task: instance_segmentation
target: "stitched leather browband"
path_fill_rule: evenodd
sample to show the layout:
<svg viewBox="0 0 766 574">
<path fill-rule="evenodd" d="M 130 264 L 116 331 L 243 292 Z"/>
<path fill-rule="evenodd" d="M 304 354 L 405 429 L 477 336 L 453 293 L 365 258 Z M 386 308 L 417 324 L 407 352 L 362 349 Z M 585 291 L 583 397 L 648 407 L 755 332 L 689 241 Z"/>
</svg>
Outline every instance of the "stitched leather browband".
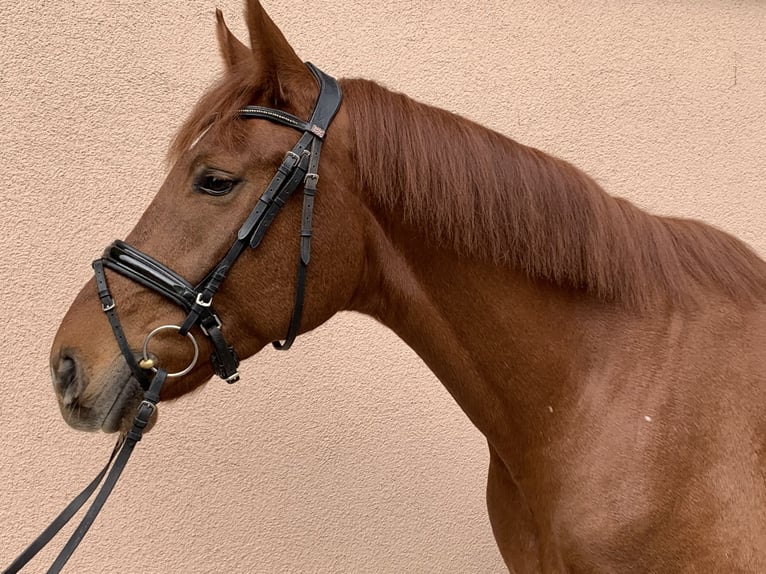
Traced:
<svg viewBox="0 0 766 574">
<path fill-rule="evenodd" d="M 327 129 L 340 106 L 342 95 L 338 83 L 311 64 L 306 63 L 319 84 L 319 94 L 311 119 L 307 122 L 285 112 L 259 106 L 248 106 L 238 111 L 243 119 L 258 118 L 278 123 L 302 132 L 300 139 L 284 159 L 273 178 L 240 228 L 235 241 L 221 261 L 195 286 L 157 260 L 124 242 L 116 240 L 93 265 L 99 298 L 121 352 L 136 379 L 144 390 L 144 398 L 139 407 L 130 430 L 119 439 L 106 466 L 97 476 L 21 554 L 2 574 L 16 574 L 51 540 L 85 503 L 106 475 L 104 483 L 82 520 L 47 572 L 53 574 L 60 572 L 85 535 L 112 491 L 128 460 L 156 408 L 162 386 L 169 376 L 181 376 L 185 371 L 170 375 L 159 366 L 150 379 L 150 370 L 142 368 L 123 331 L 117 313 L 116 304 L 109 290 L 105 269 L 110 269 L 158 293 L 184 309 L 187 315 L 181 327 L 163 326 L 150 333 L 144 344 L 160 329 L 173 328 L 185 336 L 196 324 L 210 340 L 213 348 L 211 359 L 215 374 L 232 384 L 239 379 L 239 357 L 223 336 L 221 321 L 212 306 L 213 298 L 233 264 L 247 247 L 257 248 L 272 222 L 293 192 L 302 184 L 304 193 L 300 235 L 300 250 L 293 311 L 285 341 L 272 343 L 277 349 L 286 350 L 293 344 L 300 326 L 308 265 L 310 258 L 314 198 L 317 190 L 319 161 L 322 143 Z"/>
</svg>

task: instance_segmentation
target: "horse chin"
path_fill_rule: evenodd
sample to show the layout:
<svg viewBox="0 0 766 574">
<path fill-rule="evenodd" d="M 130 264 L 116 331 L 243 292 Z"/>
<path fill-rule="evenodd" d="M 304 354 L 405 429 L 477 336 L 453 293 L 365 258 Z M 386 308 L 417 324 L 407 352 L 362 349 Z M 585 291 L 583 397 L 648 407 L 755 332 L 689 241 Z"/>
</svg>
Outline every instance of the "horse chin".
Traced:
<svg viewBox="0 0 766 574">
<path fill-rule="evenodd" d="M 134 416 L 143 398 L 143 392 L 139 384 L 134 377 L 130 376 L 120 385 L 120 389 L 111 406 L 107 411 L 102 420 L 100 427 L 103 432 L 108 433 L 120 432 L 124 434 L 131 428 Z M 157 417 L 156 410 L 144 432 L 148 432 L 153 427 Z"/>
</svg>

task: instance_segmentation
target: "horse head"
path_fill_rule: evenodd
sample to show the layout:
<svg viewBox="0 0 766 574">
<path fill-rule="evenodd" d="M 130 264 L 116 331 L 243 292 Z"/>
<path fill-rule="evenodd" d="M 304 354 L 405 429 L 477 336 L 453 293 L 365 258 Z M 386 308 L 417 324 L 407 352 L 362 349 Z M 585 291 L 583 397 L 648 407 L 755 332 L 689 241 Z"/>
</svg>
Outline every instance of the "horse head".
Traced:
<svg viewBox="0 0 766 574">
<path fill-rule="evenodd" d="M 171 168 L 159 191 L 127 239 L 108 248 L 96 277 L 85 285 L 66 314 L 53 343 L 50 362 L 54 387 L 64 419 L 76 429 L 114 431 L 125 429 L 144 392 L 135 363 L 146 369 L 161 367 L 169 372 L 190 371 L 182 377 L 167 380 L 161 398 L 172 399 L 201 386 L 215 374 L 215 358 L 236 363 L 258 351 L 270 342 L 314 328 L 350 303 L 364 269 L 364 206 L 352 192 L 354 185 L 348 123 L 338 94 L 331 115 L 332 127 L 304 123 L 321 103 L 321 73 L 303 63 L 257 0 L 251 0 L 246 8 L 251 47 L 247 47 L 232 34 L 218 11 L 217 35 L 225 67 L 224 77 L 202 98 L 174 140 L 170 154 Z M 209 337 L 203 321 L 183 326 L 192 308 L 221 324 L 213 325 L 226 339 Z M 147 334 L 162 325 L 176 325 L 189 333 L 204 360 L 192 361 L 192 343 L 167 329 L 148 339 Z M 119 326 L 125 341 L 121 352 L 105 312 L 119 313 Z M 210 310 L 213 291 L 203 294 L 213 274 L 223 271 L 226 277 L 215 286 L 215 316 Z M 304 298 L 300 267 L 312 263 Z M 187 302 L 178 292 L 193 286 L 200 288 Z M 231 381 L 236 366 L 219 367 Z M 310 198 L 307 229 L 307 199 L 299 192 L 304 185 Z M 147 288 L 159 276 L 160 289 Z M 232 246 L 239 242 L 239 252 L 231 257 Z M 322 143 L 321 169 L 316 170 Z M 312 196 L 321 177 L 320 192 Z"/>
</svg>

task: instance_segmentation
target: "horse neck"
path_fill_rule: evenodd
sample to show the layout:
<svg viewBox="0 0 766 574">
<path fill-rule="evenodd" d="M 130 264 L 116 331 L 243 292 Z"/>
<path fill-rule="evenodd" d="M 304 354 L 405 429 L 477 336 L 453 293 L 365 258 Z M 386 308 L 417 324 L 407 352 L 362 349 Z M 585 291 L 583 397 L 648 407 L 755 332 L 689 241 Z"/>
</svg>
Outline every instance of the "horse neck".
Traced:
<svg viewBox="0 0 766 574">
<path fill-rule="evenodd" d="M 576 363 L 587 355 L 579 351 L 597 335 L 583 337 L 582 316 L 591 322 L 604 311 L 591 296 L 577 290 L 553 288 L 549 282 L 531 280 L 526 260 L 514 260 L 513 249 L 487 245 L 491 236 L 464 216 L 475 208 L 470 193 L 482 194 L 480 206 L 508 199 L 516 206 L 530 203 L 524 195 L 536 192 L 523 186 L 494 191 L 491 187 L 515 182 L 513 172 L 495 178 L 492 184 L 475 186 L 469 174 L 455 175 L 456 162 L 481 163 L 485 175 L 493 165 L 517 167 L 520 163 L 502 160 L 511 148 L 518 149 L 518 145 L 480 127 L 360 80 L 343 84 L 353 124 L 360 195 L 368 214 L 367 269 L 351 308 L 374 316 L 411 346 L 444 384 L 479 429 L 489 436 L 508 433 L 521 435 L 512 425 L 528 428 L 529 413 L 549 414 L 550 401 L 546 397 L 562 393 L 568 376 L 578 370 Z M 521 217 L 510 217 L 515 236 L 499 233 L 498 241 L 513 243 L 522 249 L 542 248 L 540 226 L 556 226 L 535 213 L 537 238 L 521 236 L 531 226 Z M 441 212 L 440 220 L 429 225 L 418 211 L 432 207 Z M 445 233 L 445 223 L 472 227 Z M 434 152 L 414 149 L 422 142 L 433 143 Z M 446 134 L 426 132 L 434 124 Z M 529 165 L 547 161 L 541 153 Z M 425 186 L 415 198 L 413 191 L 417 184 Z M 408 140 L 406 144 L 396 140 L 397 134 Z M 571 178 L 556 179 L 570 186 Z M 506 429 L 493 426 L 501 420 Z M 508 253 L 505 262 L 497 253 Z M 451 208 L 456 216 L 444 215 Z M 576 180 L 582 174 L 572 171 Z"/>
<path fill-rule="evenodd" d="M 606 328 L 620 323 L 617 309 L 599 305 L 590 297 L 529 280 L 513 269 L 465 257 L 441 247 L 416 227 L 386 220 L 388 216 L 380 212 L 370 226 L 366 273 L 352 308 L 374 317 L 391 329 L 420 356 L 453 396 L 475 425 L 494 443 L 499 445 L 518 444 L 533 429 L 539 426 L 565 394 L 573 392 L 590 362 L 600 339 L 604 341 Z"/>
<path fill-rule="evenodd" d="M 391 328 L 421 356 L 484 434 L 524 437 L 542 426 L 556 403 L 581 394 L 594 364 L 620 361 L 617 350 L 643 345 L 647 359 L 663 347 L 661 339 L 681 299 L 710 306 L 733 304 L 735 291 L 743 304 L 766 300 L 766 265 L 736 239 L 698 223 L 657 218 L 607 194 L 587 176 L 572 166 L 445 112 L 431 108 L 367 82 L 351 81 L 344 84 L 351 125 L 355 126 L 352 144 L 360 197 L 368 211 L 367 270 L 352 307 L 372 315 Z"/>
</svg>

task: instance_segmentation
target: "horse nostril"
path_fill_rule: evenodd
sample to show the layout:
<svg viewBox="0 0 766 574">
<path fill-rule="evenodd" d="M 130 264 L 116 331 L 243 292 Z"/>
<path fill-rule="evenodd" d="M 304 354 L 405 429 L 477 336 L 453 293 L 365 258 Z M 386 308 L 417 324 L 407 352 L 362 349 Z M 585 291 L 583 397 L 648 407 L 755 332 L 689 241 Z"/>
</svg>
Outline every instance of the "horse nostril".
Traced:
<svg viewBox="0 0 766 574">
<path fill-rule="evenodd" d="M 79 383 L 78 368 L 76 360 L 70 356 L 66 355 L 62 355 L 58 363 L 54 368 L 53 376 L 55 389 L 67 403 L 72 402 L 79 394 Z"/>
</svg>

